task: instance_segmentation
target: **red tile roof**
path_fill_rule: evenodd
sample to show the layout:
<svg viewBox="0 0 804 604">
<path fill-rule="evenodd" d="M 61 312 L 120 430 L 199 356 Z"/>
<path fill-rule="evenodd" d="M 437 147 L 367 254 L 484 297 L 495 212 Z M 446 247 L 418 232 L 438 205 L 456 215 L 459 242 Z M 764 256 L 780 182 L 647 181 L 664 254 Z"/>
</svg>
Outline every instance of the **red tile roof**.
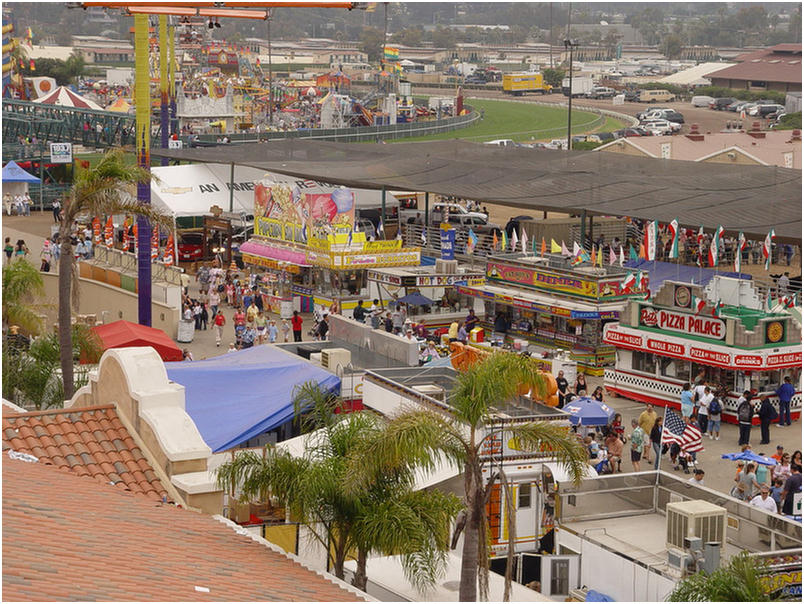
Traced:
<svg viewBox="0 0 804 604">
<path fill-rule="evenodd" d="M 801 44 L 781 44 L 776 46 L 740 55 L 736 59 L 739 63 L 721 70 L 707 74 L 707 78 L 729 79 L 795 83 L 801 84 L 802 79 Z"/>
<path fill-rule="evenodd" d="M 355 601 L 357 594 L 242 534 L 212 517 L 160 503 L 154 503 L 115 488 L 40 464 L 4 459 L 2 466 L 3 492 L 3 601 L 135 601 Z"/>
<path fill-rule="evenodd" d="M 41 412 L 9 414 L 3 413 L 2 420 L 3 429 L 2 448 L 30 454 L 40 458 L 40 463 L 56 466 L 82 476 L 86 475 L 108 483 L 112 482 L 119 488 L 143 495 L 158 502 L 168 493 L 142 452 L 121 422 L 113 405 L 76 409 L 61 409 Z"/>
</svg>

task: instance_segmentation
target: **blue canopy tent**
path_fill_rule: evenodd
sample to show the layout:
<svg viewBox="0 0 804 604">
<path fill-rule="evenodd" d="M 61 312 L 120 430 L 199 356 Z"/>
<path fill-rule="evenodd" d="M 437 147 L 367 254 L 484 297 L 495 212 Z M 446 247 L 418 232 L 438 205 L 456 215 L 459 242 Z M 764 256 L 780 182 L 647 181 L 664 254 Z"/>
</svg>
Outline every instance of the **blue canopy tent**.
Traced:
<svg viewBox="0 0 804 604">
<path fill-rule="evenodd" d="M 695 267 L 682 265 L 671 262 L 642 260 L 629 260 L 624 263 L 625 268 L 644 271 L 648 273 L 650 290 L 655 293 L 666 280 L 697 284 L 705 286 L 717 275 L 748 280 L 753 279 L 750 274 L 732 272 L 728 271 L 716 271 L 712 269 Z"/>
<path fill-rule="evenodd" d="M 314 381 L 326 390 L 339 391 L 341 379 L 295 355 L 273 346 L 263 345 L 196 362 L 166 363 L 167 373 L 171 380 L 185 387 L 186 395 L 186 410 L 193 420 L 205 442 L 216 452 L 226 450 L 290 420 L 294 416 L 293 399 L 294 389 L 305 382 Z"/>
<path fill-rule="evenodd" d="M 39 183 L 40 179 L 30 174 L 23 169 L 14 161 L 10 161 L 2 168 L 2 182 L 5 183 L 11 182 L 16 183 L 22 182 L 27 183 Z"/>
</svg>

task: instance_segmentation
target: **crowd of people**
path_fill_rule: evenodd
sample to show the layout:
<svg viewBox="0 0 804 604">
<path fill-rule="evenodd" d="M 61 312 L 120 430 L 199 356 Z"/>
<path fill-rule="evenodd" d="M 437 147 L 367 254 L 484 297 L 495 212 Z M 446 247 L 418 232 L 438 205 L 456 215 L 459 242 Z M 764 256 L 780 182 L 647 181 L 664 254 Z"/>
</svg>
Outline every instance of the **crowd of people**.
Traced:
<svg viewBox="0 0 804 604">
<path fill-rule="evenodd" d="M 27 191 L 13 195 L 9 192 L 3 193 L 3 210 L 6 215 L 10 216 L 12 215 L 29 216 L 33 202 Z"/>
</svg>

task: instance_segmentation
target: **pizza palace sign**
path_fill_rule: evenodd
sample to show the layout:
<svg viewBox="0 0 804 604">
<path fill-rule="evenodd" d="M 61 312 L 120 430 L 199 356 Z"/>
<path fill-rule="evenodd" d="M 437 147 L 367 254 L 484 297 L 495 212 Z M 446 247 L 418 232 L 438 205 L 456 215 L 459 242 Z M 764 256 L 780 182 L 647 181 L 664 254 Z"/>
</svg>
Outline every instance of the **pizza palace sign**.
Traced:
<svg viewBox="0 0 804 604">
<path fill-rule="evenodd" d="M 676 312 L 668 310 L 643 307 L 640 311 L 640 324 L 645 326 L 688 335 L 699 336 L 719 340 L 725 339 L 726 333 L 726 324 L 722 319 Z"/>
</svg>

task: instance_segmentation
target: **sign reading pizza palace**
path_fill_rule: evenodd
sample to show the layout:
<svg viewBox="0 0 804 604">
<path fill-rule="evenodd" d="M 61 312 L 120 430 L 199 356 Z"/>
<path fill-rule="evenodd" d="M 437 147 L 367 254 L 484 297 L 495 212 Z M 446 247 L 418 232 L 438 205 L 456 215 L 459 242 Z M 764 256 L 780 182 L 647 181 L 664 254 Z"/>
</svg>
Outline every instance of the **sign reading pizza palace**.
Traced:
<svg viewBox="0 0 804 604">
<path fill-rule="evenodd" d="M 669 310 L 644 307 L 640 309 L 640 324 L 648 327 L 690 335 L 722 340 L 726 338 L 726 323 L 718 318 L 676 312 Z"/>
</svg>

